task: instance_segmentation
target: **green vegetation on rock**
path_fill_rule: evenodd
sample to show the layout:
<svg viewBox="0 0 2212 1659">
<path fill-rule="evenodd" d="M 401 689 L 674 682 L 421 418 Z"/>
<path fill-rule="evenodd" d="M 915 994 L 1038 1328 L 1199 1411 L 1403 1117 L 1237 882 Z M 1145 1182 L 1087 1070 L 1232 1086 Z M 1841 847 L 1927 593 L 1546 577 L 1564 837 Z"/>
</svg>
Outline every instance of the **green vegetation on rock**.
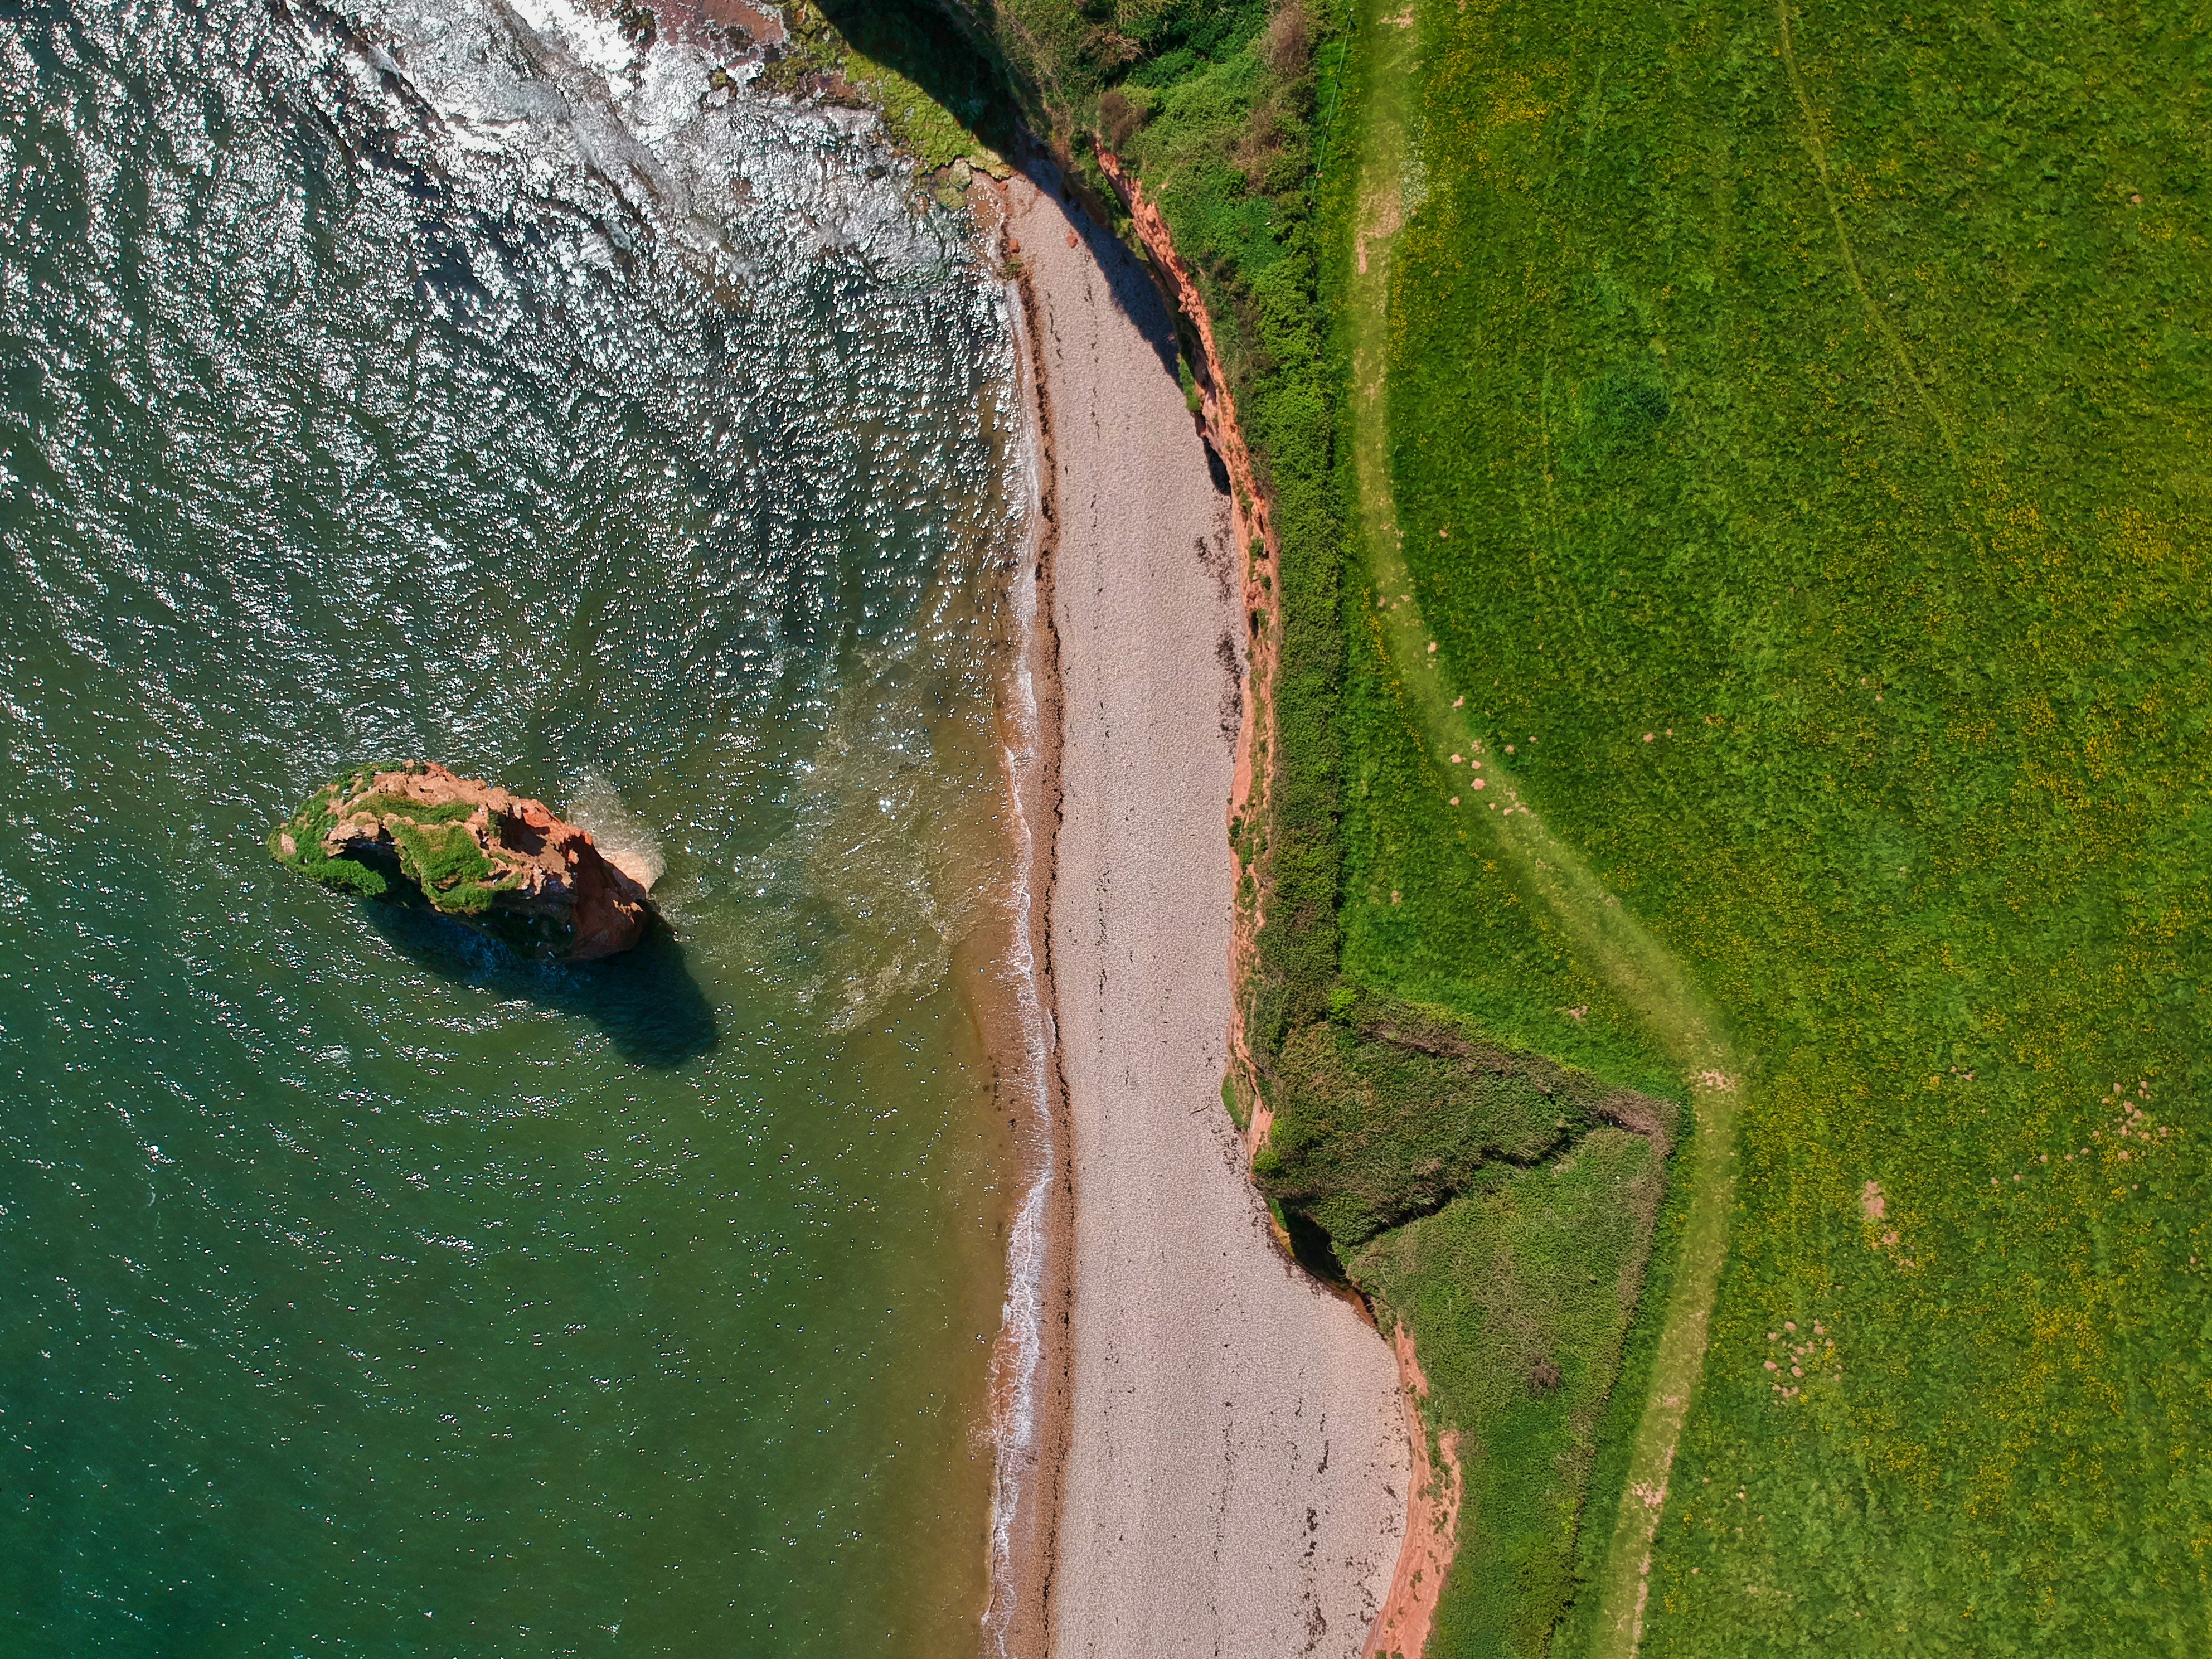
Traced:
<svg viewBox="0 0 2212 1659">
<path fill-rule="evenodd" d="M 465 808 L 434 809 L 437 816 L 418 811 L 413 820 L 392 819 L 390 828 L 399 851 L 402 871 L 421 888 L 434 907 L 452 915 L 475 915 L 488 910 L 495 894 L 515 884 L 512 874 L 497 870 L 459 822 L 469 815 Z M 372 796 L 368 810 L 397 812 L 414 805 Z"/>
<path fill-rule="evenodd" d="M 373 786 L 379 773 L 420 771 L 419 765 L 393 763 L 362 768 L 320 789 L 268 837 L 270 852 L 284 866 L 332 889 L 364 896 L 416 898 L 447 915 L 477 918 L 489 911 L 497 895 L 519 885 L 516 872 L 494 865 L 464 824 L 478 810 L 473 802 L 426 803 L 378 792 Z M 338 823 L 341 805 L 350 817 L 370 817 L 381 822 L 392 850 L 389 860 L 376 861 L 347 852 L 326 853 L 324 841 Z"/>
<path fill-rule="evenodd" d="M 271 830 L 266 842 L 271 855 L 288 869 L 331 889 L 366 897 L 385 897 L 392 893 L 392 882 L 384 871 L 350 857 L 331 854 L 324 851 L 324 839 L 338 822 L 335 808 L 358 790 L 367 787 L 374 773 L 391 769 L 396 763 L 380 763 L 364 768 L 319 789 L 290 817 Z"/>
<path fill-rule="evenodd" d="M 361 769 L 319 791 L 269 836 L 270 852 L 288 868 L 341 891 L 419 904 L 465 922 L 526 955 L 550 961 L 588 961 L 628 951 L 640 939 L 651 914 L 644 884 L 605 860 L 586 832 L 558 818 L 544 805 L 429 763 L 413 762 Z"/>
</svg>

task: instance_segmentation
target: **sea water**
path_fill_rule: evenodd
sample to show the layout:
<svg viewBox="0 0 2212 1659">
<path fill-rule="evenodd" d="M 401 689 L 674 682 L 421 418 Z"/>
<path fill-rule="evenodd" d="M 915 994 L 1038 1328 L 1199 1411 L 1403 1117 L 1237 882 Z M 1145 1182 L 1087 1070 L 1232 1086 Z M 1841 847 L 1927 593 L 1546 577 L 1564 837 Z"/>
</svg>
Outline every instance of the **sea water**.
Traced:
<svg viewBox="0 0 2212 1659">
<path fill-rule="evenodd" d="M 0 11 L 0 1648 L 12 1654 L 967 1654 L 985 1601 L 993 1453 L 986 1395 L 1018 1200 L 1023 1056 L 992 1037 L 1021 1006 L 1009 768 L 1006 575 L 1024 533 L 1011 320 L 965 218 L 928 204 L 864 112 L 778 103 L 666 21 L 648 49 L 619 14 L 550 1 L 17 4 Z M 672 936 L 616 963 L 556 970 L 510 961 L 453 926 L 334 896 L 288 877 L 263 848 L 270 824 L 344 765 L 421 756 L 544 799 L 650 866 Z"/>
</svg>

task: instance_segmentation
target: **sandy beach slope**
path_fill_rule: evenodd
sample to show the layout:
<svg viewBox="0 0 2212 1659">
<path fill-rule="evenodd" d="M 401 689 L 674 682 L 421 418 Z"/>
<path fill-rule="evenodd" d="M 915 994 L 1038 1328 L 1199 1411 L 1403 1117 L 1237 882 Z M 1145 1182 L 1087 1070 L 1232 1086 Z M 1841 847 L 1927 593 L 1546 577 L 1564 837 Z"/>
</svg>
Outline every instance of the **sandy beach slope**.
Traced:
<svg viewBox="0 0 2212 1659">
<path fill-rule="evenodd" d="M 1219 1096 L 1229 1025 L 1231 861 L 1224 827 L 1241 698 L 1242 618 L 1224 477 L 1212 471 L 1175 377 L 1172 328 L 1150 281 L 1125 250 L 1024 178 L 1009 185 L 1010 230 L 1030 270 L 1055 441 L 1059 535 L 1053 591 L 1060 652 L 1062 807 L 1050 932 L 1075 1190 L 1066 1456 L 1048 1591 L 1053 1653 L 1065 1657 L 1357 1656 L 1389 1584 L 1404 1521 L 1408 1453 L 1391 1352 L 1354 1310 L 1296 1270 L 1273 1245 Z"/>
</svg>

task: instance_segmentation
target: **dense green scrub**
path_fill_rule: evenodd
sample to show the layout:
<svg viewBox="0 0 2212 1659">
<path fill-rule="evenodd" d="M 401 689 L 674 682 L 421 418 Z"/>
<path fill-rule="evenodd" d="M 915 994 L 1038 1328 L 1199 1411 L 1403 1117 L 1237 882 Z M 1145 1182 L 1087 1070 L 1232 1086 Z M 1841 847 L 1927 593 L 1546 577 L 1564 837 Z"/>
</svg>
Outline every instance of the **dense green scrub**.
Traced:
<svg viewBox="0 0 2212 1659">
<path fill-rule="evenodd" d="M 1619 1126 L 1670 1145 L 1677 1115 L 1672 1103 L 1606 1085 L 1589 1073 L 1468 1035 L 1446 1018 L 1378 997 L 1352 994 L 1340 997 L 1334 1018 L 1297 1029 L 1276 1060 L 1273 1133 L 1255 1158 L 1255 1170 L 1277 1202 L 1320 1224 L 1340 1249 L 1364 1245 L 1381 1233 L 1437 1211 L 1503 1166 L 1530 1167 L 1559 1157 L 1601 1122 Z"/>
<path fill-rule="evenodd" d="M 1729 1267 L 1652 1560 L 1642 1650 L 1657 1656 L 1796 1651 L 2193 1653 L 2211 1644 L 2212 1451 L 2203 1126 L 2212 850 L 2208 785 L 2208 200 L 2204 25 L 2146 9 L 1487 5 L 1418 3 L 1417 155 L 1389 295 L 1389 479 L 1413 592 L 1478 736 L 1548 825 L 1686 967 L 1751 1061 Z M 1376 595 L 1355 585 L 1346 617 L 1342 916 L 1345 970 L 1616 1079 L 1647 1066 L 1632 1018 L 1448 799 L 1382 653 Z M 1436 1651 L 1538 1650 L 1534 1625 L 1501 1649 L 1446 1620 Z M 1577 1652 L 1596 1636 L 1583 1595 L 1551 1645 Z"/>
</svg>

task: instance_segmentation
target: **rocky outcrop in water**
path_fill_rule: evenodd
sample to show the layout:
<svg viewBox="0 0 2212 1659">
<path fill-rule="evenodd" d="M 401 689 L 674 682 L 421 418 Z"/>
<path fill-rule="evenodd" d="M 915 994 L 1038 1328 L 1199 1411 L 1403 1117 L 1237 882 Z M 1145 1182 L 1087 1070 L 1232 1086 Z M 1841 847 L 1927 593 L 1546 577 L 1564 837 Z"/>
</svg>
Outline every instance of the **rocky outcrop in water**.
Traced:
<svg viewBox="0 0 2212 1659">
<path fill-rule="evenodd" d="M 339 891 L 427 904 L 542 961 L 586 961 L 618 954 L 639 942 L 652 912 L 646 884 L 605 857 L 589 833 L 557 817 L 542 803 L 456 774 L 438 763 L 412 762 L 360 769 L 325 787 L 270 834 L 270 849 L 285 866 Z"/>
</svg>

